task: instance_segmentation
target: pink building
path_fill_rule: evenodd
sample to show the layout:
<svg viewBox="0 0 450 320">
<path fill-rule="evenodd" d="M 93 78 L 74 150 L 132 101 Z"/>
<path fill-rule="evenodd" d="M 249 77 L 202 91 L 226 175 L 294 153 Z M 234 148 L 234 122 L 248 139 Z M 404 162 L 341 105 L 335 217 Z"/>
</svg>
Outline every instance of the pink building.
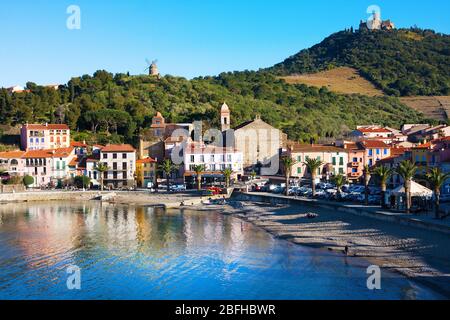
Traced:
<svg viewBox="0 0 450 320">
<path fill-rule="evenodd" d="M 70 130 L 68 126 L 64 124 L 24 124 L 21 129 L 21 145 L 23 150 L 45 150 L 62 148 L 66 148 L 70 147 Z"/>
<path fill-rule="evenodd" d="M 374 166 L 378 161 L 391 156 L 391 147 L 385 143 L 381 141 L 373 140 L 365 140 L 358 143 L 359 147 L 364 150 L 364 165 L 368 165 L 370 167 Z"/>
<path fill-rule="evenodd" d="M 292 168 L 291 173 L 291 177 L 305 178 L 311 176 L 304 164 L 307 158 L 312 158 L 320 160 L 324 163 L 318 171 L 316 176 L 319 177 L 330 178 L 330 176 L 339 174 L 346 175 L 348 163 L 348 153 L 346 149 L 339 147 L 327 145 L 294 144 L 288 147 L 287 154 L 297 162 Z"/>
<path fill-rule="evenodd" d="M 24 174 L 32 176 L 34 179 L 33 187 L 38 187 L 43 185 L 47 185 L 51 183 L 55 184 L 69 177 L 69 164 L 74 157 L 75 157 L 74 148 L 70 147 L 68 148 L 64 148 L 48 150 L 32 150 L 25 152 L 22 158 L 24 162 Z"/>
</svg>

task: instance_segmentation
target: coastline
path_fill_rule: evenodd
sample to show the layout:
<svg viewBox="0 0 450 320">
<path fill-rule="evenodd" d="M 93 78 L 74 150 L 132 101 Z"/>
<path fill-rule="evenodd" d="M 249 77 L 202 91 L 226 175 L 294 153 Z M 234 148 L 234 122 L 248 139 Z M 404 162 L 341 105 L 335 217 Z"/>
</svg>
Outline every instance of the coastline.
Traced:
<svg viewBox="0 0 450 320">
<path fill-rule="evenodd" d="M 202 211 L 215 211 L 227 215 L 235 216 L 264 230 L 277 238 L 283 239 L 295 244 L 344 254 L 344 246 L 349 245 L 349 258 L 362 258 L 383 269 L 396 272 L 419 284 L 426 286 L 445 298 L 450 300 L 450 253 L 447 249 L 450 244 L 450 238 L 437 232 L 424 230 L 410 226 L 385 221 L 341 211 L 331 211 L 327 208 L 316 206 L 289 204 L 281 204 L 271 205 L 266 203 L 236 200 L 231 200 L 227 206 L 200 206 L 191 209 Z M 308 219 L 305 215 L 310 212 L 318 214 L 316 219 Z"/>
<path fill-rule="evenodd" d="M 201 202 L 210 198 L 220 198 L 224 196 L 213 197 L 182 194 L 169 194 L 163 193 L 151 194 L 147 192 L 126 192 L 117 192 L 115 198 L 104 202 L 110 204 L 155 206 L 170 209 L 184 209 L 208 212 L 213 211 L 226 215 L 231 215 L 248 222 L 264 230 L 277 238 L 283 239 L 295 244 L 331 251 L 342 254 L 345 246 L 349 246 L 349 257 L 362 258 L 386 270 L 394 271 L 418 283 L 428 287 L 445 298 L 450 299 L 450 253 L 447 249 L 450 245 L 450 237 L 439 232 L 422 229 L 412 226 L 345 211 L 330 208 L 331 202 L 326 205 L 306 201 L 301 203 L 272 203 L 253 201 L 249 198 L 231 197 L 226 205 L 206 205 Z M 55 196 L 53 201 L 67 201 L 67 197 L 72 197 L 69 201 L 86 201 L 100 192 L 65 192 L 31 192 L 26 194 L 40 195 L 37 200 L 26 201 L 52 201 L 49 196 Z M 309 219 L 305 215 L 310 212 L 318 214 L 317 218 Z M 181 206 L 182 201 L 185 205 Z"/>
</svg>

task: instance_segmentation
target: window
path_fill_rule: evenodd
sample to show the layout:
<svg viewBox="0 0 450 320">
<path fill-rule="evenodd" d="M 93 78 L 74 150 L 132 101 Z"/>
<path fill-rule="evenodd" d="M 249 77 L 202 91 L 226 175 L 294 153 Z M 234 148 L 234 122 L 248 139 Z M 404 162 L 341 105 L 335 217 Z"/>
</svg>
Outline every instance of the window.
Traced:
<svg viewBox="0 0 450 320">
<path fill-rule="evenodd" d="M 117 170 L 117 164 L 115 161 L 113 164 L 113 170 Z"/>
<path fill-rule="evenodd" d="M 371 166 L 373 165 L 373 160 L 371 159 L 369 159 L 368 165 Z"/>
<path fill-rule="evenodd" d="M 358 158 L 355 157 L 351 160 L 354 162 L 358 162 Z"/>
<path fill-rule="evenodd" d="M 127 153 L 123 153 L 122 156 L 123 159 L 127 159 Z"/>
<path fill-rule="evenodd" d="M 117 159 L 117 153 L 113 153 L 113 159 Z"/>
<path fill-rule="evenodd" d="M 321 158 L 320 155 L 319 157 L 318 155 L 317 160 L 319 160 L 320 162 Z"/>
<path fill-rule="evenodd" d="M 302 162 L 302 158 L 303 157 L 299 156 L 298 155 L 297 160 L 299 163 Z"/>
<path fill-rule="evenodd" d="M 343 157 L 340 157 L 339 161 L 339 165 L 342 165 L 340 166 L 344 165 L 344 161 Z"/>
<path fill-rule="evenodd" d="M 339 174 L 344 174 L 344 169 L 343 168 L 339 168 Z"/>
<path fill-rule="evenodd" d="M 380 153 L 380 149 L 376 149 L 376 154 L 379 155 Z"/>
<path fill-rule="evenodd" d="M 203 163 L 205 162 L 204 155 L 201 155 L 200 158 L 200 162 Z M 193 161 L 193 160 L 192 159 L 192 161 Z"/>
<path fill-rule="evenodd" d="M 227 155 L 227 161 L 230 162 L 232 161 L 232 155 Z"/>
<path fill-rule="evenodd" d="M 336 165 L 336 157 L 332 157 L 332 165 Z"/>
<path fill-rule="evenodd" d="M 41 143 L 44 143 L 44 138 L 41 138 Z"/>
<path fill-rule="evenodd" d="M 192 155 L 190 157 L 190 162 L 195 162 L 195 157 L 196 156 Z"/>
<path fill-rule="evenodd" d="M 210 158 L 212 163 L 213 161 L 214 163 L 215 159 L 214 154 L 213 156 L 212 154 Z"/>
<path fill-rule="evenodd" d="M 388 153 L 388 149 L 384 149 L 383 152 L 384 155 L 387 155 Z"/>
<path fill-rule="evenodd" d="M 107 154 L 105 152 L 103 155 L 103 159 L 107 159 Z"/>
<path fill-rule="evenodd" d="M 127 170 L 127 163 L 125 162 L 122 163 L 122 168 L 123 170 Z"/>
<path fill-rule="evenodd" d="M 302 173 L 302 168 L 300 167 L 297 168 L 297 173 L 300 174 Z"/>
<path fill-rule="evenodd" d="M 357 168 L 352 168 L 352 173 L 357 173 Z"/>
<path fill-rule="evenodd" d="M 30 138 L 30 143 L 33 143 L 33 138 Z"/>
<path fill-rule="evenodd" d="M 60 170 L 60 162 L 58 161 L 56 161 L 56 170 Z"/>
<path fill-rule="evenodd" d="M 66 165 L 65 161 L 62 161 L 62 169 L 64 170 L 66 166 Z"/>
<path fill-rule="evenodd" d="M 113 179 L 117 179 L 117 172 L 113 172 Z"/>
<path fill-rule="evenodd" d="M 416 155 L 415 158 L 415 162 L 419 162 L 420 160 L 420 159 L 419 155 Z"/>
<path fill-rule="evenodd" d="M 125 179 L 126 181 L 127 177 L 127 172 L 123 172 L 123 179 Z"/>
<path fill-rule="evenodd" d="M 368 155 L 371 156 L 373 155 L 373 149 L 369 149 L 368 151 Z"/>
</svg>

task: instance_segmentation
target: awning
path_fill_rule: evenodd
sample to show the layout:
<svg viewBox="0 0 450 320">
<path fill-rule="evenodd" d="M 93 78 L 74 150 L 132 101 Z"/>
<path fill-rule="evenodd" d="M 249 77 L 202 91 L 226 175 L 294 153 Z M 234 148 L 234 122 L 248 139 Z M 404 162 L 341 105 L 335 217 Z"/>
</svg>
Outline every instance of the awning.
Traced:
<svg viewBox="0 0 450 320">
<path fill-rule="evenodd" d="M 431 196 L 433 192 L 429 189 L 413 181 L 411 181 L 411 188 L 410 193 L 411 191 L 411 196 L 415 197 L 422 196 Z M 391 191 L 391 194 L 396 195 L 403 195 L 405 194 L 405 190 L 403 185 L 398 187 Z"/>
</svg>

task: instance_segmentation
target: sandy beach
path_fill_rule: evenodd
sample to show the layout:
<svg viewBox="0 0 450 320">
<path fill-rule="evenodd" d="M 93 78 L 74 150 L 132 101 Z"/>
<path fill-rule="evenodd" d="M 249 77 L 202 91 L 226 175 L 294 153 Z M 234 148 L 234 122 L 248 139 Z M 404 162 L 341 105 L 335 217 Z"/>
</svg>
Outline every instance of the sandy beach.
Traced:
<svg viewBox="0 0 450 320">
<path fill-rule="evenodd" d="M 344 253 L 345 246 L 349 247 L 349 257 L 361 257 L 382 268 L 399 272 L 435 290 L 450 299 L 450 236 L 441 233 L 360 216 L 349 213 L 304 205 L 272 205 L 265 203 L 242 201 L 231 201 L 225 206 L 197 206 L 199 210 L 217 210 L 225 214 L 230 214 L 251 222 L 277 237 L 285 239 L 297 244 L 310 246 Z M 307 218 L 307 213 L 314 213 L 319 215 L 311 220 Z"/>
</svg>

